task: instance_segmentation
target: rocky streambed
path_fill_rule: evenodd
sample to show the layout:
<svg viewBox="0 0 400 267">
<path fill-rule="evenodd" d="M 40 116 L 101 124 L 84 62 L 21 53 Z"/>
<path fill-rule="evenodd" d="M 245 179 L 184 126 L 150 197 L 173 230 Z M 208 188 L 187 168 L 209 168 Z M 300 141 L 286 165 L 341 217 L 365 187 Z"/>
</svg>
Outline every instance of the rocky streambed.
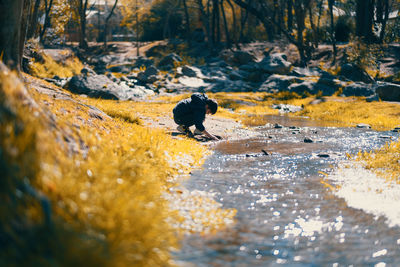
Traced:
<svg viewBox="0 0 400 267">
<path fill-rule="evenodd" d="M 372 173 L 347 162 L 346 153 L 355 153 L 361 150 L 371 150 L 398 138 L 398 132 L 377 132 L 367 128 L 342 128 L 326 127 L 307 120 L 276 116 L 268 117 L 270 124 L 255 129 L 259 135 L 253 138 L 219 143 L 215 147 L 215 153 L 209 157 L 201 170 L 194 171 L 185 185 L 188 190 L 195 190 L 210 194 L 226 209 L 237 209 L 235 222 L 215 235 L 187 235 L 183 241 L 181 250 L 175 253 L 175 260 L 182 266 L 273 266 L 278 265 L 303 266 L 396 266 L 400 260 L 400 213 L 399 198 L 400 186 L 396 184 L 389 185 Z"/>
</svg>

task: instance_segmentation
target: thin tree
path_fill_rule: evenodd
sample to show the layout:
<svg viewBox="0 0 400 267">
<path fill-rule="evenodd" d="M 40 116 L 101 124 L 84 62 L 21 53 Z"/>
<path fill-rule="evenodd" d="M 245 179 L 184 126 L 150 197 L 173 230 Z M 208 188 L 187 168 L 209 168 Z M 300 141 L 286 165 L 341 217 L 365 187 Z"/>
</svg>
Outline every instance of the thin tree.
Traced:
<svg viewBox="0 0 400 267">
<path fill-rule="evenodd" d="M 49 2 L 46 0 L 44 0 L 45 6 L 45 18 L 44 22 L 43 27 L 40 34 L 40 42 L 43 43 L 43 39 L 45 34 L 48 27 L 52 25 L 51 24 L 50 18 L 51 20 L 50 14 L 53 4 L 53 0 L 50 0 Z"/>
<path fill-rule="evenodd" d="M 236 47 L 238 47 L 237 29 L 237 23 L 236 14 L 234 6 L 230 0 L 226 0 L 231 9 L 232 13 L 232 19 L 233 17 L 232 24 L 232 30 L 233 28 L 232 34 L 232 38 L 235 43 Z"/>
<path fill-rule="evenodd" d="M 293 0 L 287 0 L 287 28 L 289 32 L 291 32 L 293 27 Z"/>
<path fill-rule="evenodd" d="M 103 30 L 104 42 L 104 48 L 106 51 L 107 47 L 107 43 L 108 31 L 109 22 L 111 18 L 114 13 L 114 11 L 118 3 L 118 0 L 115 0 L 113 5 L 110 11 L 105 20 L 104 31 Z"/>
<path fill-rule="evenodd" d="M 333 50 L 333 60 L 332 64 L 335 64 L 336 62 L 337 51 L 336 44 L 335 30 L 334 23 L 333 8 L 335 1 L 336 0 L 328 0 L 329 10 L 330 14 L 331 28 L 331 38 Z"/>
<path fill-rule="evenodd" d="M 35 36 L 36 34 L 37 27 L 38 23 L 38 16 L 41 0 L 35 0 L 35 3 L 31 14 L 30 17 L 28 28 L 27 39 L 29 39 Z"/>
<path fill-rule="evenodd" d="M 206 33 L 208 46 L 212 47 L 211 46 L 212 39 L 211 35 L 211 31 L 209 22 L 209 18 L 205 10 L 202 0 L 196 0 L 197 5 L 200 13 L 200 19 L 202 23 L 202 25 L 205 29 Z"/>
<path fill-rule="evenodd" d="M 78 16 L 79 24 L 79 47 L 84 49 L 88 48 L 88 45 L 86 39 L 86 12 L 88 8 L 88 4 L 89 0 L 73 0 L 74 8 L 75 6 L 75 11 Z"/>
<path fill-rule="evenodd" d="M 182 0 L 183 8 L 184 6 L 185 22 L 185 34 L 187 39 L 189 39 L 190 33 L 190 19 L 187 5 L 186 0 Z"/>
<path fill-rule="evenodd" d="M 379 38 L 379 42 L 382 44 L 385 36 L 386 27 L 389 16 L 389 0 L 378 0 L 377 4 L 377 13 L 376 11 L 377 17 L 377 22 L 381 24 L 381 26 Z"/>
<path fill-rule="evenodd" d="M 222 17 L 223 15 L 223 20 L 225 33 L 226 41 L 226 47 L 231 47 L 231 41 L 229 32 L 228 25 L 225 13 L 224 5 L 223 4 L 223 0 L 221 0 L 220 2 Z"/>
</svg>

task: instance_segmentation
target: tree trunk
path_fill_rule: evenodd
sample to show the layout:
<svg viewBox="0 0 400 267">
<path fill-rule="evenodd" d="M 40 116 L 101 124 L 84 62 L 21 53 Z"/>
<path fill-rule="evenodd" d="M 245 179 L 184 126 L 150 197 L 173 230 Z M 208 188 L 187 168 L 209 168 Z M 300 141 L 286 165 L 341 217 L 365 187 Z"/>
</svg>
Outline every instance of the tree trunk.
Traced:
<svg viewBox="0 0 400 267">
<path fill-rule="evenodd" d="M 30 20 L 28 30 L 27 39 L 29 39 L 35 37 L 37 28 L 38 20 L 38 13 L 40 5 L 41 0 L 35 0 L 34 8 L 30 17 Z"/>
<path fill-rule="evenodd" d="M 295 16 L 297 27 L 297 47 L 299 52 L 300 58 L 300 65 L 304 67 L 305 67 L 307 63 L 306 52 L 306 48 L 304 44 L 303 35 L 305 28 L 305 22 L 306 12 L 308 8 L 309 2 L 309 0 L 296 0 L 295 3 Z"/>
<path fill-rule="evenodd" d="M 331 35 L 333 50 L 333 60 L 332 64 L 335 64 L 336 62 L 337 50 L 336 45 L 336 41 L 334 25 L 334 19 L 333 12 L 334 0 L 328 0 L 329 10 L 330 14 L 331 26 Z"/>
<path fill-rule="evenodd" d="M 220 4 L 221 6 L 221 10 L 223 18 L 224 27 L 226 40 L 226 47 L 231 47 L 231 43 L 229 31 L 227 22 L 225 13 L 223 4 L 223 0 L 221 0 Z"/>
<path fill-rule="evenodd" d="M 211 41 L 211 37 L 209 21 L 208 17 L 204 9 L 204 7 L 202 1 L 203 0 L 197 0 L 198 7 L 200 12 L 200 16 L 202 24 L 202 25 L 205 29 L 207 38 L 208 45 L 210 46 Z"/>
<path fill-rule="evenodd" d="M 108 25 L 109 21 L 111 18 L 118 3 L 118 0 L 115 0 L 114 4 L 110 12 L 106 18 L 105 22 L 103 36 L 104 34 L 104 49 L 107 50 L 107 41 L 108 29 Z"/>
<path fill-rule="evenodd" d="M 219 44 L 221 39 L 220 28 L 220 16 L 218 0 L 212 0 L 213 5 L 212 14 L 212 38 L 213 44 Z"/>
<path fill-rule="evenodd" d="M 190 35 L 190 19 L 187 5 L 186 0 L 181 1 L 183 2 L 185 17 L 185 30 L 186 34 L 185 34 L 187 39 L 189 39 Z"/>
<path fill-rule="evenodd" d="M 287 28 L 290 33 L 292 31 L 293 23 L 293 12 L 292 14 L 293 8 L 293 0 L 287 0 Z"/>
<path fill-rule="evenodd" d="M 88 0 L 79 0 L 78 3 L 78 9 L 77 9 L 79 17 L 80 26 L 79 43 L 79 47 L 87 50 L 88 46 L 86 39 L 86 13 L 88 5 Z"/>
<path fill-rule="evenodd" d="M 389 17 L 389 0 L 383 0 L 384 2 L 384 17 L 382 19 L 381 30 L 379 38 L 379 42 L 382 43 L 383 43 L 385 35 L 386 27 L 387 22 Z"/>
<path fill-rule="evenodd" d="M 247 9 L 243 8 L 242 7 L 241 14 L 241 26 L 240 30 L 239 41 L 240 43 L 243 42 L 244 36 L 244 31 L 245 25 L 247 21 L 249 12 L 248 11 Z M 243 17 L 243 12 L 245 13 Z"/>
<path fill-rule="evenodd" d="M 22 59 L 24 51 L 25 43 L 26 38 L 27 34 L 28 21 L 30 20 L 31 2 L 31 0 L 24 0 L 23 10 L 21 22 L 21 31 L 19 43 L 19 54 L 21 58 L 18 60 L 20 60 L 20 64 L 22 64 Z"/>
<path fill-rule="evenodd" d="M 356 5 L 356 35 L 364 40 L 365 42 L 370 43 L 372 40 L 373 35 L 372 31 L 373 19 L 373 9 L 372 0 L 357 0 Z"/>
<path fill-rule="evenodd" d="M 320 23 L 323 12 L 323 6 L 324 0 L 320 0 L 318 4 L 318 20 L 317 25 L 318 37 L 319 39 L 320 27 Z"/>
<path fill-rule="evenodd" d="M 5 64 L 11 69 L 19 71 L 21 65 L 22 55 L 20 51 L 21 34 L 21 28 L 24 0 L 0 0 L 0 10 L 3 10 L 0 13 L 0 57 Z M 3 11 L 7 10 L 7 12 Z"/>
<path fill-rule="evenodd" d="M 237 47 L 238 47 L 237 26 L 237 21 L 235 11 L 235 9 L 231 1 L 229 0 L 227 0 L 227 2 L 230 7 L 232 11 L 233 20 L 232 23 L 232 39 L 236 46 Z"/>
<path fill-rule="evenodd" d="M 40 34 L 40 42 L 43 43 L 43 39 L 46 31 L 47 29 L 50 25 L 50 14 L 53 3 L 53 0 L 50 0 L 49 4 L 47 1 L 48 0 L 45 0 L 45 19 L 44 24 L 42 30 Z"/>
<path fill-rule="evenodd" d="M 315 49 L 316 48 L 318 47 L 317 30 L 314 23 L 313 10 L 311 9 L 313 9 L 312 5 L 309 5 L 308 9 L 309 15 L 309 19 L 312 31 L 312 41 L 314 45 Z"/>
</svg>

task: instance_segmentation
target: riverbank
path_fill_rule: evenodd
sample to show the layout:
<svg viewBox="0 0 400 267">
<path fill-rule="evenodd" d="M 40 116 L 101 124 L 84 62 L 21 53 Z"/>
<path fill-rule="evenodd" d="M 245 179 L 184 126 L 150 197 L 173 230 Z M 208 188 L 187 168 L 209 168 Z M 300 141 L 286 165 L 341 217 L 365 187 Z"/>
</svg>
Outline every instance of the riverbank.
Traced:
<svg viewBox="0 0 400 267">
<path fill-rule="evenodd" d="M 142 77 L 145 81 L 137 80 L 142 72 L 150 72 L 151 68 L 131 72 L 139 76 L 127 78 L 119 72 L 109 73 L 110 78 L 95 73 L 73 60 L 72 65 L 75 80 L 90 80 L 96 84 L 93 88 L 97 93 L 93 94 L 89 91 L 80 91 L 76 94 L 53 84 L 63 83 L 67 79 L 47 79 L 50 83 L 24 74 L 26 90 L 15 75 L 3 69 L 1 74 L 2 98 L 6 120 L 2 124 L 2 149 L 5 153 L 4 166 L 10 181 L 5 190 L 6 203 L 14 203 L 0 212 L 7 217 L 14 216 L 23 230 L 11 224 L 9 233 L 23 242 L 10 242 L 9 249 L 16 252 L 15 257 L 32 262 L 41 261 L 43 256 L 36 253 L 27 237 L 40 241 L 37 245 L 49 251 L 47 257 L 56 262 L 71 259 L 98 264 L 112 264 L 165 265 L 172 264 L 169 252 L 175 248 L 182 233 L 214 233 L 235 222 L 235 208 L 225 209 L 210 194 L 200 191 L 188 191 L 178 185 L 192 171 L 202 166 L 206 155 L 211 152 L 218 142 L 208 141 L 204 138 L 189 139 L 177 132 L 170 112 L 178 101 L 189 96 L 191 90 L 201 90 L 193 87 L 183 90 L 191 72 L 186 68 L 185 73 L 161 73 L 173 90 L 157 90 L 150 82 L 151 75 Z M 270 125 L 266 115 L 305 116 L 311 119 L 320 120 L 330 126 L 369 127 L 380 130 L 390 130 L 399 125 L 397 104 L 379 101 L 367 102 L 365 97 L 324 96 L 320 94 L 306 96 L 291 92 L 207 92 L 208 96 L 217 100 L 221 104 L 217 114 L 207 118 L 205 125 L 210 132 L 223 136 L 224 142 L 257 138 L 260 133 L 252 126 L 266 126 L 280 129 L 281 125 Z M 97 66 L 107 66 L 113 71 L 117 70 L 124 71 L 123 65 L 112 66 L 98 62 Z M 222 80 L 201 76 L 203 80 L 222 86 Z M 236 73 L 225 65 L 224 70 L 229 70 L 229 86 Z M 391 159 L 398 149 L 394 146 L 394 150 L 384 155 Z M 283 76 L 271 75 L 275 81 L 286 80 Z M 66 249 L 62 256 L 57 249 L 62 244 Z M 221 62 L 207 67 L 218 69 Z M 296 79 L 295 83 L 302 83 L 302 78 Z M 25 251 L 24 257 L 19 256 L 20 251 Z M 73 246 L 78 243 L 82 245 L 78 249 Z M 241 83 L 237 83 L 237 87 L 228 89 L 241 88 Z M 24 249 L 16 246 L 23 243 Z M 122 100 L 129 95 L 129 100 Z"/>
</svg>

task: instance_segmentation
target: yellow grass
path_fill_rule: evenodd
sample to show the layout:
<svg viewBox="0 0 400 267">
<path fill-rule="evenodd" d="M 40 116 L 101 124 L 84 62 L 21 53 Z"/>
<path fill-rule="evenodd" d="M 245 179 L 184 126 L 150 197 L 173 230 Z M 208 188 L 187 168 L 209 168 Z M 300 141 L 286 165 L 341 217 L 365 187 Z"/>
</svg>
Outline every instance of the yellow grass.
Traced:
<svg viewBox="0 0 400 267">
<path fill-rule="evenodd" d="M 43 53 L 44 62 L 37 62 L 33 61 L 30 66 L 30 68 L 32 75 L 42 78 L 52 78 L 57 75 L 61 78 L 65 78 L 75 76 L 73 75 L 79 74 L 83 67 L 83 65 L 78 58 L 75 57 L 69 58 L 63 63 L 56 62 L 53 58 Z"/>
<path fill-rule="evenodd" d="M 0 100 L 2 117 L 10 113 L 8 120 L 2 120 L 0 133 L 2 182 L 0 218 L 4 227 L 2 233 L 10 236 L 10 242 L 3 245 L 1 253 L 3 263 L 9 265 L 40 265 L 141 266 L 167 266 L 172 264 L 170 254 L 171 249 L 177 246 L 177 229 L 173 228 L 171 221 L 180 221 L 179 215 L 170 209 L 168 201 L 163 197 L 175 183 L 174 176 L 187 173 L 194 167 L 202 164 L 206 148 L 190 139 L 176 140 L 162 130 L 153 130 L 142 126 L 136 116 L 130 114 L 130 109 L 124 109 L 136 103 L 102 102 L 104 109 L 112 118 L 92 116 L 89 107 L 67 99 L 59 99 L 31 91 L 38 105 L 26 106 L 19 92 L 24 88 L 11 73 L 0 73 Z M 234 211 L 218 209 L 201 217 L 209 232 L 223 226 L 221 222 L 234 216 Z M 35 193 L 25 193 L 25 182 Z M 5 111 L 5 107 L 10 107 L 11 112 Z M 49 214 L 50 224 L 45 223 Z M 50 210 L 44 208 L 50 203 Z"/>
<path fill-rule="evenodd" d="M 389 182 L 400 183 L 400 141 L 388 143 L 381 148 L 373 151 L 365 152 L 359 152 L 356 156 L 356 160 L 363 163 L 366 168 L 371 170 L 375 172 L 379 177 L 383 177 Z"/>
<path fill-rule="evenodd" d="M 304 110 L 297 113 L 294 115 L 307 116 L 314 120 L 319 120 L 332 123 L 341 126 L 354 126 L 360 123 L 365 123 L 371 125 L 372 128 L 378 130 L 389 130 L 400 124 L 400 104 L 381 102 L 372 102 L 368 103 L 364 100 L 360 98 L 332 98 L 331 101 L 324 102 L 316 105 L 304 104 Z"/>
</svg>

